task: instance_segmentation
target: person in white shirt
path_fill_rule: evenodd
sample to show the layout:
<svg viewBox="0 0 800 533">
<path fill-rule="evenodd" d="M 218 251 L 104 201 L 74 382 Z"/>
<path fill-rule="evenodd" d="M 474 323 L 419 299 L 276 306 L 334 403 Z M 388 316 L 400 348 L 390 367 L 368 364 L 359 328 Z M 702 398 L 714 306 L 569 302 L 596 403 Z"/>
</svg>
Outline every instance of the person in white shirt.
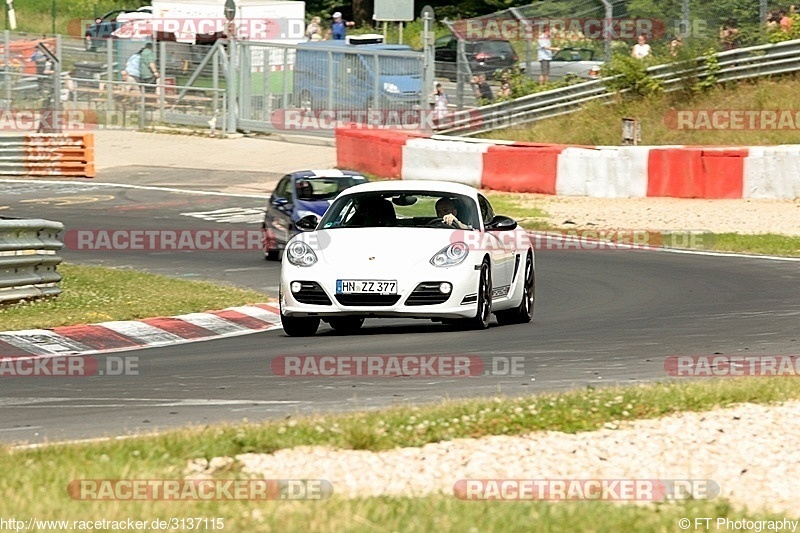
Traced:
<svg viewBox="0 0 800 533">
<path fill-rule="evenodd" d="M 548 83 L 550 70 L 550 62 L 553 57 L 553 53 L 560 49 L 552 46 L 550 36 L 550 29 L 546 26 L 538 38 L 538 42 L 537 57 L 540 63 L 541 69 L 539 79 L 540 85 L 544 85 Z"/>
<path fill-rule="evenodd" d="M 646 36 L 642 33 L 638 38 L 638 42 L 635 46 L 634 44 L 631 55 L 635 58 L 642 59 L 650 55 L 651 51 L 650 45 L 646 43 Z"/>
</svg>

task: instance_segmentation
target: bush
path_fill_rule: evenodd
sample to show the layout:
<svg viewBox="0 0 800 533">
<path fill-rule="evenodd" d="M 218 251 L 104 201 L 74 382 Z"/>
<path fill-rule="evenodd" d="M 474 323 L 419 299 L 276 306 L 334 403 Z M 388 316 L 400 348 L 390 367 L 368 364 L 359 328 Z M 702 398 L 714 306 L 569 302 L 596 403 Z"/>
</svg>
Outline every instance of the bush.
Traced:
<svg viewBox="0 0 800 533">
<path fill-rule="evenodd" d="M 603 65 L 601 72 L 606 87 L 612 91 L 618 91 L 627 90 L 637 96 L 649 96 L 663 92 L 662 84 L 648 75 L 646 70 L 651 61 L 643 60 L 622 54 L 613 56 L 611 61 Z"/>
</svg>

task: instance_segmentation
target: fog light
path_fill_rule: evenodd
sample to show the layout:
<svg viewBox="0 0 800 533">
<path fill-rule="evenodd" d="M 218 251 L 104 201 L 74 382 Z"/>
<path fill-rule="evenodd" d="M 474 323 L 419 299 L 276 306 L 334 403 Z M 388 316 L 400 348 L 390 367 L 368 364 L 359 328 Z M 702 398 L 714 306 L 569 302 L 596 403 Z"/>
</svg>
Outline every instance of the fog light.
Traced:
<svg viewBox="0 0 800 533">
<path fill-rule="evenodd" d="M 290 287 L 292 292 L 295 293 L 299 293 L 302 289 L 302 285 L 300 282 L 296 281 L 292 282 Z"/>
<path fill-rule="evenodd" d="M 450 293 L 452 289 L 452 285 L 448 282 L 444 282 L 440 284 L 439 289 L 442 294 L 448 294 Z"/>
</svg>

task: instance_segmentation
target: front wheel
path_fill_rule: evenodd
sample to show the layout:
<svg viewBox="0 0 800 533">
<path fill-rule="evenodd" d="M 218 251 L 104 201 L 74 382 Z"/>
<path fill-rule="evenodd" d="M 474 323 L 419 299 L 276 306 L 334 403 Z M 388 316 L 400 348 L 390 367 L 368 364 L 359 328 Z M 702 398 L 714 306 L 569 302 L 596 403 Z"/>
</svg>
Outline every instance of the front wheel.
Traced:
<svg viewBox="0 0 800 533">
<path fill-rule="evenodd" d="M 302 337 L 313 336 L 317 331 L 321 320 L 317 317 L 296 317 L 286 316 L 281 313 L 281 323 L 285 333 L 289 336 L 296 337 Z"/>
<path fill-rule="evenodd" d="M 535 275 L 532 255 L 529 251 L 527 255 L 524 274 L 523 294 L 520 304 L 516 308 L 496 313 L 497 321 L 502 325 L 529 323 L 533 319 L 535 298 Z"/>
<path fill-rule="evenodd" d="M 492 282 L 490 265 L 488 260 L 484 260 L 481 266 L 479 278 L 477 298 L 477 308 L 475 317 L 468 319 L 465 325 L 471 329 L 488 329 L 491 316 L 492 298 Z"/>
</svg>

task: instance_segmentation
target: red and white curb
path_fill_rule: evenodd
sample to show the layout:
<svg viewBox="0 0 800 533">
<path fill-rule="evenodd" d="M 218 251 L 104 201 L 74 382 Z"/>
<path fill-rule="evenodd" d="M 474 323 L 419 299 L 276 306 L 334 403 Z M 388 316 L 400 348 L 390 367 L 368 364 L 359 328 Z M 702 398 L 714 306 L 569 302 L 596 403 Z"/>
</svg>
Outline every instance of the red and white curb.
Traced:
<svg viewBox="0 0 800 533">
<path fill-rule="evenodd" d="M 129 321 L 114 321 L 88 325 L 64 326 L 53 328 L 0 332 L 0 358 L 32 358 L 95 354 L 186 343 L 248 334 L 281 328 L 279 308 L 270 304 L 256 304 L 249 306 L 231 307 L 222 310 Z"/>
</svg>

